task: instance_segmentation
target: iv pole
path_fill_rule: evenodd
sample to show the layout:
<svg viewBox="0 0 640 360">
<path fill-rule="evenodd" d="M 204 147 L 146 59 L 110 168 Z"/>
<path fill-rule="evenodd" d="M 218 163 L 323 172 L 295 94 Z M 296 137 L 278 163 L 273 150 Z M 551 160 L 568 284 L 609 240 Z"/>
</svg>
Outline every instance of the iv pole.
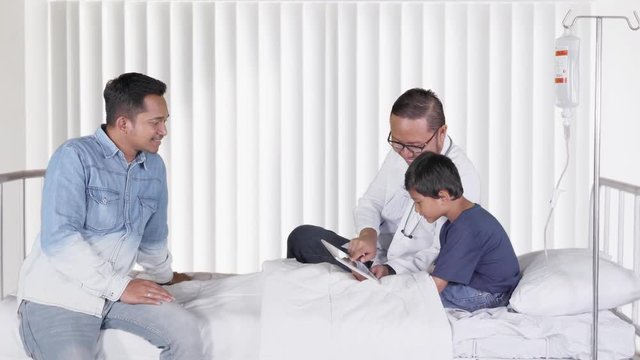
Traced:
<svg viewBox="0 0 640 360">
<path fill-rule="evenodd" d="M 640 20 L 637 11 L 633 11 L 637 25 L 633 26 L 628 17 L 622 16 L 576 16 L 571 23 L 567 26 L 566 21 L 572 10 L 569 10 L 563 19 L 562 24 L 565 29 L 570 29 L 578 19 L 596 19 L 596 53 L 595 76 L 594 139 L 594 155 L 593 214 L 592 230 L 593 250 L 593 306 L 592 343 L 591 352 L 593 360 L 597 360 L 598 354 L 598 291 L 599 269 L 599 193 L 600 171 L 600 143 L 601 121 L 601 89 L 602 57 L 602 19 L 621 19 L 625 20 L 632 31 L 640 30 Z"/>
</svg>

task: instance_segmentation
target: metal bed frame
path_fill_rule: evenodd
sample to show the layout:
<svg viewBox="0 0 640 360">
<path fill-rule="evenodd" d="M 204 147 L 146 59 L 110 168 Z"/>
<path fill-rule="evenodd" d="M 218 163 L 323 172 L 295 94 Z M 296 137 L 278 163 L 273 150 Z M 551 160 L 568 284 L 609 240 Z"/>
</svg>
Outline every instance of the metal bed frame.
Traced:
<svg viewBox="0 0 640 360">
<path fill-rule="evenodd" d="M 26 183 L 28 179 L 36 179 L 43 178 L 45 174 L 45 169 L 21 171 L 0 174 L 0 299 L 4 299 L 7 294 L 5 292 L 5 285 L 4 281 L 5 277 L 5 269 L 4 264 L 5 248 L 4 233 L 5 235 L 4 218 L 4 196 L 5 184 L 16 181 L 21 182 L 22 198 L 22 227 L 21 232 L 22 238 L 20 244 L 23 260 L 26 256 L 26 246 L 27 242 L 26 235 Z"/>
<path fill-rule="evenodd" d="M 591 208 L 594 209 L 594 198 L 596 194 L 603 205 L 595 219 L 599 222 L 602 215 L 602 226 L 599 230 L 602 241 L 600 245 L 602 251 L 609 254 L 612 246 L 616 248 L 616 262 L 622 265 L 625 248 L 625 229 L 626 209 L 631 199 L 633 204 L 632 220 L 633 224 L 633 240 L 631 245 L 633 253 L 633 262 L 632 269 L 635 273 L 640 275 L 640 186 L 632 185 L 605 178 L 599 178 L 599 185 L 601 192 L 592 191 Z M 38 169 L 0 174 L 0 299 L 4 299 L 8 294 L 5 290 L 5 263 L 4 259 L 6 246 L 4 220 L 5 184 L 13 182 L 21 182 L 21 208 L 22 214 L 20 247 L 22 254 L 22 259 L 26 258 L 27 241 L 26 217 L 27 181 L 31 179 L 44 179 L 45 169 Z M 620 309 L 614 309 L 613 312 L 621 318 L 635 327 L 636 337 L 636 350 L 640 345 L 640 301 L 636 301 L 631 306 L 631 311 Z M 617 231 L 613 239 L 611 235 L 611 225 L 615 220 Z M 592 229 L 594 216 L 593 212 L 590 217 L 590 238 L 593 239 Z M 597 278 L 594 273 L 594 292 L 597 296 Z M 617 202 L 617 210 L 613 211 L 612 202 Z"/>
</svg>

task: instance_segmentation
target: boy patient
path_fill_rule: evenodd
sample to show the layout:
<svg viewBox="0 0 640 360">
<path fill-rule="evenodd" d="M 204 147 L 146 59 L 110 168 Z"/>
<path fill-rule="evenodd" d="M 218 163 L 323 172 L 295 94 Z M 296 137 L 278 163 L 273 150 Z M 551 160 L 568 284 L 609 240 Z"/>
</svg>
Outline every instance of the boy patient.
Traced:
<svg viewBox="0 0 640 360">
<path fill-rule="evenodd" d="M 519 281 L 519 264 L 508 236 L 498 221 L 486 210 L 462 196 L 463 190 L 460 177 L 456 167 L 448 157 L 430 152 L 425 152 L 415 159 L 405 174 L 405 186 L 415 204 L 415 210 L 431 224 L 443 215 L 447 219 L 440 232 L 440 252 L 434 263 L 432 275 L 444 306 L 448 308 L 457 308 L 470 311 L 507 305 L 511 293 Z"/>
</svg>

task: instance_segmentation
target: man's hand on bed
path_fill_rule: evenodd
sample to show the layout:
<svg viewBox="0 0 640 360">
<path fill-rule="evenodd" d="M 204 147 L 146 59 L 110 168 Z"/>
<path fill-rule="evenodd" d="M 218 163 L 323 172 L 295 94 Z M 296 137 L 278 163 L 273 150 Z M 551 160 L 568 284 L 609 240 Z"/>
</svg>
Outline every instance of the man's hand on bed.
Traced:
<svg viewBox="0 0 640 360">
<path fill-rule="evenodd" d="M 186 273 L 174 272 L 173 271 L 173 276 L 171 281 L 161 285 L 171 285 L 185 281 L 189 281 L 193 279 L 188 275 Z"/>
<path fill-rule="evenodd" d="M 166 302 L 170 302 L 174 300 L 172 295 L 160 285 L 150 280 L 138 279 L 133 279 L 128 284 L 120 298 L 121 302 L 129 304 L 155 304 L 159 305 Z"/>
</svg>

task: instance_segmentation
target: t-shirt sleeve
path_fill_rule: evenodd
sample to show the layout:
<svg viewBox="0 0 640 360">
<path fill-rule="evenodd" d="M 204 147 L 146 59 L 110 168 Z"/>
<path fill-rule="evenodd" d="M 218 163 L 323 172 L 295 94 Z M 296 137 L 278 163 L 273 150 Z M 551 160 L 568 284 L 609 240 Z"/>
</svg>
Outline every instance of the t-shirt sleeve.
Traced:
<svg viewBox="0 0 640 360">
<path fill-rule="evenodd" d="M 435 268 L 432 275 L 448 281 L 468 285 L 477 266 L 482 254 L 482 242 L 475 241 L 468 229 L 455 226 L 445 226 L 451 224 L 446 224 L 442 229 L 440 234 L 441 240 L 441 250 L 435 264 Z"/>
</svg>

